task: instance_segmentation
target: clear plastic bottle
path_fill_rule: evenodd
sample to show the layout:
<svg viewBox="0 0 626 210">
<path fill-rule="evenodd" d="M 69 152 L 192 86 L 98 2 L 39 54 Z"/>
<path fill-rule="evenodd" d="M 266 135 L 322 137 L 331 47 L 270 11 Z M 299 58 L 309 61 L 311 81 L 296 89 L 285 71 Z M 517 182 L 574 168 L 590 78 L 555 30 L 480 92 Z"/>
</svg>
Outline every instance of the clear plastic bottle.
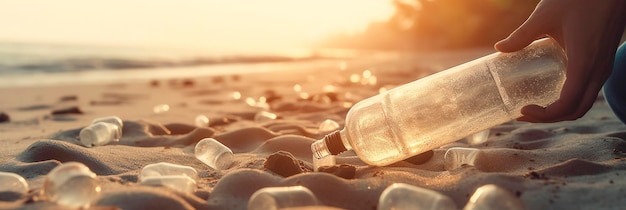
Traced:
<svg viewBox="0 0 626 210">
<path fill-rule="evenodd" d="M 348 150 L 354 150 L 363 161 L 372 165 L 384 166 L 433 149 L 521 116 L 521 107 L 531 104 L 545 106 L 557 100 L 565 79 L 566 56 L 557 43 L 551 39 L 541 39 L 520 51 L 512 53 L 495 53 L 395 88 L 362 101 L 353 106 L 347 115 L 344 128 L 340 131 L 336 131 L 313 143 L 311 148 L 316 158 L 332 155 Z"/>
</svg>

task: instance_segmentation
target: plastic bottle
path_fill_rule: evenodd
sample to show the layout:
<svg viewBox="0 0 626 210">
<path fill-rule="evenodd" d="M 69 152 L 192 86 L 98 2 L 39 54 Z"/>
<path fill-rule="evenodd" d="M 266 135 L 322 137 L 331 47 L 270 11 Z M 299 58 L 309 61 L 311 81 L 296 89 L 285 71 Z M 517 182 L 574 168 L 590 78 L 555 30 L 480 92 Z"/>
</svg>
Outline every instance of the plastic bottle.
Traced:
<svg viewBox="0 0 626 210">
<path fill-rule="evenodd" d="M 13 201 L 18 199 L 27 194 L 28 194 L 29 188 L 28 182 L 24 178 L 18 174 L 9 172 L 4 172 L 0 171 L 0 202 L 7 201 Z"/>
<path fill-rule="evenodd" d="M 42 187 L 42 193 L 48 200 L 67 207 L 70 209 L 88 209 L 93 202 L 97 200 L 101 192 L 101 187 L 96 174 L 83 164 L 78 162 L 66 162 L 54 168 L 47 174 Z"/>
<path fill-rule="evenodd" d="M 164 162 L 160 162 L 158 163 L 150 164 L 143 167 L 139 176 L 139 180 L 142 185 L 164 186 L 177 191 L 185 193 L 192 193 L 196 190 L 198 179 L 199 181 L 198 173 L 195 169 L 189 166 L 180 165 Z"/>
<path fill-rule="evenodd" d="M 347 150 L 354 150 L 363 161 L 371 165 L 384 166 L 439 147 L 446 144 L 521 116 L 521 108 L 530 104 L 545 106 L 557 100 L 565 79 L 566 57 L 561 47 L 551 39 L 541 39 L 520 51 L 512 53 L 495 53 L 398 87 L 364 100 L 353 106 L 348 113 L 342 130 L 336 131 L 313 143 L 311 148 L 316 158 L 337 154 Z"/>
<path fill-rule="evenodd" d="M 470 198 L 463 210 L 498 210 L 502 209 L 513 210 L 521 210 L 526 209 L 523 203 L 518 196 L 513 195 L 512 193 L 505 189 L 496 185 L 492 184 L 488 184 L 477 188 L 473 195 Z"/>
<path fill-rule="evenodd" d="M 386 188 L 380 195 L 377 210 L 407 210 L 411 209 L 434 210 L 456 210 L 456 205 L 452 199 L 440 192 L 403 183 L 394 183 Z"/>
<path fill-rule="evenodd" d="M 204 138 L 196 144 L 194 150 L 194 154 L 196 158 L 212 168 L 218 170 L 225 170 L 231 167 L 234 161 L 234 155 L 231 149 L 224 145 L 220 142 L 215 139 L 211 138 Z"/>
<path fill-rule="evenodd" d="M 248 205 L 248 210 L 263 210 L 286 209 L 308 206 L 314 206 L 318 204 L 317 198 L 315 196 L 308 188 L 301 186 L 288 186 L 286 187 L 267 187 L 257 190 L 250 198 Z"/>
</svg>

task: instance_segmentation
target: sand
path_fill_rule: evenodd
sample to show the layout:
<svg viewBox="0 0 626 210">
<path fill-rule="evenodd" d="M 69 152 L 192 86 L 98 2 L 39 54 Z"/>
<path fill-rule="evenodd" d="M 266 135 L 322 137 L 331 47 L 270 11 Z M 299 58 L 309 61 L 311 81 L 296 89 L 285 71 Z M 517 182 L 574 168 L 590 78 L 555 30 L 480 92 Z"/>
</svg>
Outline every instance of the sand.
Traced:
<svg viewBox="0 0 626 210">
<path fill-rule="evenodd" d="M 318 206 L 301 209 L 376 209 L 379 196 L 386 187 L 394 183 L 404 183 L 437 191 L 451 198 L 459 209 L 464 207 L 476 189 L 487 184 L 494 184 L 508 190 L 529 209 L 619 209 L 626 205 L 623 195 L 626 188 L 626 127 L 612 113 L 600 95 L 588 115 L 576 121 L 547 124 L 535 124 L 513 121 L 491 128 L 487 142 L 472 145 L 466 138 L 434 150 L 429 154 L 383 167 L 367 166 L 349 151 L 337 157 L 338 167 L 328 168 L 321 172 L 313 172 L 310 144 L 323 135 L 318 129 L 321 122 L 330 118 L 343 126 L 345 116 L 351 105 L 386 88 L 405 83 L 486 54 L 485 50 L 417 55 L 388 60 L 338 60 L 331 66 L 297 70 L 201 77 L 142 80 L 87 84 L 82 83 L 0 88 L 0 111 L 11 117 L 9 122 L 0 123 L 0 171 L 17 173 L 26 179 L 30 189 L 29 193 L 18 198 L 1 197 L 0 209 L 64 209 L 40 194 L 46 174 L 55 167 L 65 162 L 81 162 L 95 172 L 102 187 L 102 194 L 91 206 L 95 209 L 245 209 L 253 192 L 265 187 L 301 185 L 311 190 L 319 201 Z M 166 162 L 194 167 L 199 172 L 200 180 L 194 193 L 186 194 L 164 187 L 146 186 L 139 184 L 138 176 L 143 166 L 159 162 Z M 119 142 L 91 148 L 84 147 L 76 140 L 79 131 L 95 118 L 112 115 L 118 116 L 124 121 L 123 136 Z M 210 168 L 194 157 L 193 152 L 196 142 L 208 137 L 216 139 L 236 153 L 233 167 L 221 171 Z M 483 153 L 474 164 L 450 170 L 444 170 L 443 155 L 449 147 L 466 147 L 482 149 Z M 363 70 L 369 70 L 376 80 L 349 81 L 352 74 L 363 75 Z M 272 120 L 255 120 L 255 114 L 265 110 L 278 116 Z M 206 115 L 210 120 L 209 126 L 198 127 L 194 123 L 195 116 Z M 153 107 L 160 104 L 169 104 L 169 111 L 154 114 Z"/>
</svg>

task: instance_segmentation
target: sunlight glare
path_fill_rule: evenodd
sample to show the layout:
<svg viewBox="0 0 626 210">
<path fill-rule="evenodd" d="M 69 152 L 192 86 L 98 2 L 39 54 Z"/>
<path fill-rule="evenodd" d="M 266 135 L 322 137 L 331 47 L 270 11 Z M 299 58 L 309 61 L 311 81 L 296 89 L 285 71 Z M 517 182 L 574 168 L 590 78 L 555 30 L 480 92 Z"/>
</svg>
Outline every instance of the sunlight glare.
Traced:
<svg viewBox="0 0 626 210">
<path fill-rule="evenodd" d="M 372 0 L 368 1 L 350 0 L 312 0 L 308 1 L 274 0 L 257 1 L 247 0 L 198 0 L 176 1 L 157 0 L 145 1 L 126 1 L 122 0 L 94 1 L 70 0 L 48 1 L 21 0 L 3 2 L 0 13 L 9 18 L 0 19 L 3 31 L 0 35 L 0 41 L 20 41 L 53 42 L 142 46 L 207 48 L 239 51 L 244 50 L 252 51 L 262 49 L 270 49 L 290 47 L 302 47 L 333 33 L 350 33 L 364 30 L 372 21 L 383 21 L 391 17 L 394 10 L 391 0 Z"/>
</svg>

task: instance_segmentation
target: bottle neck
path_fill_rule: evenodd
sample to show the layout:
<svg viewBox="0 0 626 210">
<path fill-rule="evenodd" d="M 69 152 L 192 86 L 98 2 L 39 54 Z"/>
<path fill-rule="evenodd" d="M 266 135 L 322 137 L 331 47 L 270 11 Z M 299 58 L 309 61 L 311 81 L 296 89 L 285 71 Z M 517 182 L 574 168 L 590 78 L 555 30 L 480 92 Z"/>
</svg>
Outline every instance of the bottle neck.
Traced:
<svg viewBox="0 0 626 210">
<path fill-rule="evenodd" d="M 311 147 L 314 157 L 319 159 L 329 155 L 336 155 L 340 153 L 348 150 L 344 144 L 341 133 L 342 132 L 338 130 L 331 133 L 327 135 L 323 138 L 313 143 Z"/>
</svg>

